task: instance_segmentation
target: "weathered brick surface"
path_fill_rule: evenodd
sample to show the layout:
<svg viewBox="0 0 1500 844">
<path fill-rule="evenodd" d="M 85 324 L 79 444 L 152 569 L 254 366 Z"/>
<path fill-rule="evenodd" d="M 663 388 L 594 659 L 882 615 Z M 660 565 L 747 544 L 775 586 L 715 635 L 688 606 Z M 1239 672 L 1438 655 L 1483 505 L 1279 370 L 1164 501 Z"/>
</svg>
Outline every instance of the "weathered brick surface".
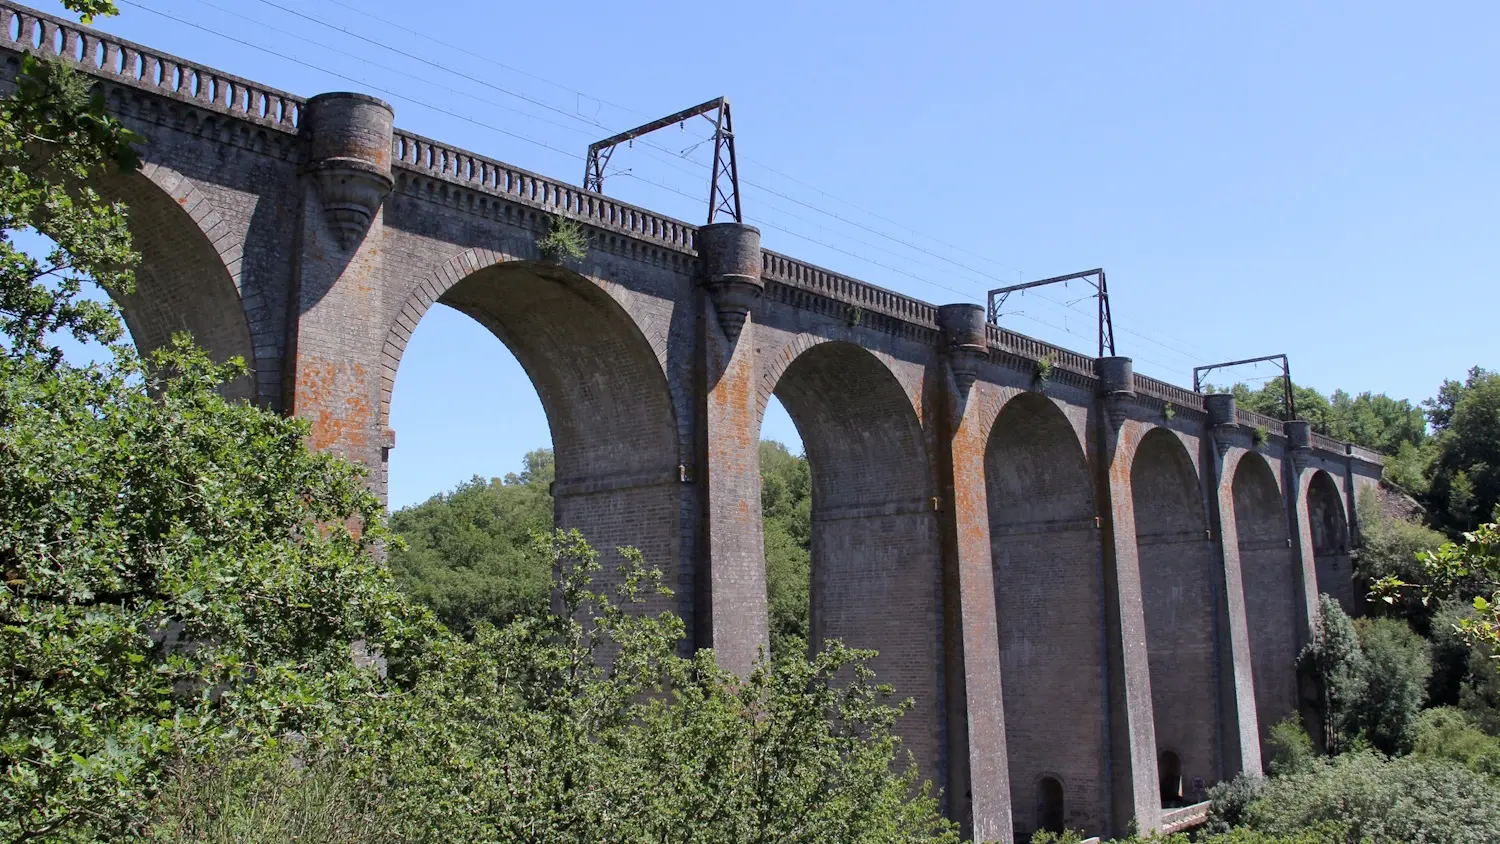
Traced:
<svg viewBox="0 0 1500 844">
<path fill-rule="evenodd" d="M 1362 614 L 1362 602 L 1356 600 L 1350 552 L 1350 539 L 1345 501 L 1332 475 L 1327 470 L 1319 469 L 1313 473 L 1307 497 L 1307 511 L 1313 551 L 1315 558 L 1318 591 L 1336 599 L 1346 612 L 1355 615 Z"/>
<path fill-rule="evenodd" d="M 1106 832 L 1109 784 L 1105 778 L 1107 705 L 1103 578 L 1100 539 L 1089 471 L 1082 442 L 1064 414 L 1045 396 L 1025 393 L 1009 401 L 995 423 L 985 462 L 985 471 L 1000 650 L 1013 807 L 1035 807 L 1041 779 L 1051 776 L 1063 785 L 1066 826 L 1094 835 Z M 1035 812 L 1016 811 L 1014 821 L 1017 840 L 1027 840 L 1040 824 Z"/>
<path fill-rule="evenodd" d="M 1296 667 L 1301 623 L 1298 596 L 1297 560 L 1289 541 L 1285 507 L 1276 474 L 1264 457 L 1250 452 L 1241 458 L 1233 474 L 1232 490 L 1254 682 L 1257 717 L 1261 734 L 1262 758 L 1266 758 L 1266 740 L 1270 726 L 1298 710 Z"/>
<path fill-rule="evenodd" d="M 1312 452 L 1289 453 L 1282 424 L 1243 412 L 1210 433 L 1202 396 L 1138 375 L 1128 408 L 1103 402 L 1094 360 L 991 325 L 956 344 L 943 340 L 935 306 L 767 251 L 739 249 L 734 271 L 764 292 L 736 338 L 725 331 L 705 283 L 696 227 L 391 127 L 391 114 L 370 98 L 334 96 L 309 101 L 0 1 L 0 83 L 8 86 L 33 35 L 96 78 L 111 108 L 147 139 L 142 173 L 100 181 L 101 192 L 128 202 L 142 264 L 136 293 L 121 298 L 136 343 L 146 349 L 187 328 L 216 356 L 243 355 L 255 372 L 230 392 L 310 420 L 310 445 L 366 462 L 384 493 L 390 398 L 409 336 L 434 303 L 456 307 L 490 329 L 527 369 L 548 416 L 557 456 L 557 521 L 580 528 L 609 558 L 615 545 L 634 544 L 667 573 L 694 647 L 713 646 L 723 664 L 743 672 L 768 640 L 757 448 L 766 402 L 777 395 L 796 421 L 814 471 L 814 633 L 877 649 L 879 675 L 917 703 L 899 729 L 952 816 L 977 838 L 1007 841 L 1036 827 L 1043 781 L 1061 784 L 1066 823 L 1096 833 L 1157 824 L 1156 750 L 1179 754 L 1185 779 L 1210 781 L 1261 765 L 1257 734 L 1297 705 L 1293 660 L 1309 620 L 1307 586 L 1344 589 L 1348 542 L 1359 533 L 1352 502 L 1380 478 L 1375 456 L 1315 437 Z M 540 263 L 535 243 L 557 213 L 582 221 L 591 241 L 586 258 L 559 266 Z M 1056 362 L 1045 396 L 1034 390 L 1037 359 Z M 1266 458 L 1251 451 L 1250 429 L 1267 428 Z"/>
<path fill-rule="evenodd" d="M 1131 479 L 1147 632 L 1157 754 L 1174 753 L 1180 759 L 1184 799 L 1204 799 L 1193 787 L 1195 779 L 1209 786 L 1221 778 L 1218 655 L 1214 571 L 1218 564 L 1207 526 L 1202 490 L 1190 454 L 1177 433 L 1159 427 L 1144 436 L 1134 458 Z"/>
</svg>

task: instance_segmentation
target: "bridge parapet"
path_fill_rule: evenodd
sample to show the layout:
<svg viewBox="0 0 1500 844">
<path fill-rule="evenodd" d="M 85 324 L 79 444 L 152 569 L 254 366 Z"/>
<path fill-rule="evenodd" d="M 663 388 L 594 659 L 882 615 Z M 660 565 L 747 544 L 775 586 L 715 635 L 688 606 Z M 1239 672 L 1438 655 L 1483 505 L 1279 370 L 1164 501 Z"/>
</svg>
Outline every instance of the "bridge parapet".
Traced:
<svg viewBox="0 0 1500 844">
<path fill-rule="evenodd" d="M 1282 422 L 1271 417 L 1241 408 L 1236 407 L 1237 420 L 1242 424 L 1254 428 L 1264 428 L 1268 434 L 1285 437 L 1285 430 Z"/>
<path fill-rule="evenodd" d="M 764 249 L 762 255 L 762 273 L 764 278 L 839 301 L 864 310 L 882 314 L 932 329 L 937 329 L 937 307 L 929 303 Z"/>
<path fill-rule="evenodd" d="M 68 20 L 0 1 L 0 47 L 19 53 L 30 50 L 42 56 L 57 57 L 88 73 L 129 86 L 253 122 L 258 125 L 296 135 L 306 99 L 284 92 L 67 21 Z"/>
<path fill-rule="evenodd" d="M 696 248 L 697 227 L 659 214 L 464 150 L 398 128 L 394 131 L 392 157 L 395 166 L 434 175 L 466 185 L 476 190 L 499 195 L 557 213 L 576 218 L 589 224 L 621 232 L 684 252 L 693 252 Z"/>
<path fill-rule="evenodd" d="M 1138 373 L 1134 376 L 1136 389 L 1139 394 L 1151 397 L 1173 405 L 1174 407 L 1200 413 L 1205 413 L 1204 396 L 1200 394 Z"/>
</svg>

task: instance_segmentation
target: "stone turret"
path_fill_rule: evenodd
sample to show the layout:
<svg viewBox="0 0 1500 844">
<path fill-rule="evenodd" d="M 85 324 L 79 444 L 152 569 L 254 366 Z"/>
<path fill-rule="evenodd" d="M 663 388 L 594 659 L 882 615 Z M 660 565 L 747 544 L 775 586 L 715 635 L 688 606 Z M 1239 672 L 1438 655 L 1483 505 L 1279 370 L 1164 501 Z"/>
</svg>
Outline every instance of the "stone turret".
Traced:
<svg viewBox="0 0 1500 844">
<path fill-rule="evenodd" d="M 393 111 L 390 105 L 376 98 L 356 93 L 338 92 L 315 96 L 307 102 L 303 126 L 309 135 L 311 148 L 306 170 L 315 177 L 324 214 L 341 247 L 347 249 L 359 242 L 392 187 L 391 158 Z"/>
</svg>

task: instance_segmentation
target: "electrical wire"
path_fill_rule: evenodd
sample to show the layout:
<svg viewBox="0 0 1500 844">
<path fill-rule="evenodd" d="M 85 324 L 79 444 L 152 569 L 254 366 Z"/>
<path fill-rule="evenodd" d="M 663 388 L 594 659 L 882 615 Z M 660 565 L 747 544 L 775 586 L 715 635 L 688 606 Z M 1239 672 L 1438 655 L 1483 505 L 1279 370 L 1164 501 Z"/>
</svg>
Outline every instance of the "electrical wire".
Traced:
<svg viewBox="0 0 1500 844">
<path fill-rule="evenodd" d="M 582 157 L 537 139 L 487 123 L 393 90 L 212 29 L 173 14 L 160 11 L 131 0 L 122 0 L 125 4 L 332 76 L 362 85 L 390 96 L 548 150 L 580 161 Z M 595 128 L 610 129 L 599 120 L 572 113 L 483 79 L 352 31 L 270 0 L 257 0 L 263 4 L 436 69 L 459 77 Z M 742 183 L 850 226 L 858 228 L 976 275 L 1003 283 L 1010 281 L 939 253 L 748 179 L 741 179 Z M 753 220 L 758 224 L 907 277 L 924 284 L 964 296 L 968 293 L 897 267 L 801 234 L 766 220 Z M 414 77 L 420 82 L 460 96 L 467 97 L 565 130 L 586 134 L 586 130 L 565 124 L 465 92 L 423 77 Z M 281 34 L 314 44 L 325 50 L 363 62 L 369 60 L 209 2 L 201 2 L 206 6 Z M 639 112 L 607 101 L 504 64 L 408 28 L 402 29 L 501 67 L 626 111 Z M 896 224 L 900 224 L 763 164 L 765 169 L 872 216 Z M 1197 356 L 1122 326 L 1122 332 L 1154 344 L 1190 360 L 1198 360 Z M 699 143 L 676 155 L 664 147 L 643 140 L 643 147 L 658 150 L 677 159 L 690 159 L 689 154 L 707 139 L 701 139 Z M 897 258 L 911 259 L 842 232 L 829 232 Z M 692 200 L 698 197 L 630 173 L 619 174 L 665 189 Z M 1087 317 L 1093 315 L 1037 292 L 1036 298 Z M 329 0 L 342 7 L 353 10 L 391 26 L 403 28 L 398 24 L 335 0 Z M 812 225 L 817 224 L 768 202 L 773 211 Z M 944 242 L 948 247 L 1000 265 L 1005 265 Z M 673 161 L 663 161 L 679 171 L 695 175 Z M 1055 328 L 1059 327 L 1030 316 L 1024 318 Z M 913 229 L 902 227 L 914 234 L 943 242 Z M 1083 336 L 1060 328 L 1075 336 Z M 1142 358 L 1146 362 L 1162 365 Z"/>
<path fill-rule="evenodd" d="M 273 0 L 257 0 L 263 4 L 404 57 L 485 86 L 572 119 L 581 121 L 595 128 L 611 129 L 599 120 L 584 117 L 576 113 L 571 113 L 462 71 L 453 69 L 420 55 L 393 46 L 286 6 Z M 1011 280 L 971 266 L 942 254 L 794 197 L 748 178 L 741 178 L 741 184 L 767 193 L 829 217 L 847 225 L 853 226 L 892 241 L 902 246 L 938 259 L 966 271 L 1003 284 L 1009 284 Z M 583 92 L 519 70 L 456 45 L 428 36 L 418 31 L 336 0 L 329 0 L 340 7 L 353 10 L 365 16 L 406 32 L 415 34 L 513 72 L 518 72 L 568 91 L 578 96 L 585 96 L 600 102 L 606 101 Z M 1153 344 L 1173 353 L 1194 361 L 1201 359 L 1201 354 L 1181 349 L 1126 327 L 1121 327 L 1121 332 Z M 900 224 L 808 184 L 759 162 L 755 162 L 765 169 L 875 217 L 886 220 L 896 225 Z M 944 245 L 1002 266 L 1008 266 L 1019 274 L 1023 272 L 1019 268 L 989 259 L 950 244 Z M 1083 315 L 1089 314 L 1037 292 L 1038 297 L 1057 306 L 1071 310 Z M 670 155 L 671 151 L 645 139 L 639 139 L 644 147 L 657 149 Z M 939 240 L 907 228 L 912 233 L 943 243 Z M 690 151 L 710 138 L 693 135 L 701 140 Z M 610 104 L 623 110 L 636 111 L 616 104 Z M 869 244 L 851 237 L 850 239 L 869 247 Z M 562 125 L 537 117 L 550 125 Z M 1178 338 L 1172 338 L 1185 345 L 1192 345 Z M 516 112 L 526 116 L 535 117 L 524 112 Z M 686 158 L 686 152 L 677 157 Z M 746 161 L 753 161 L 747 156 Z"/>
<path fill-rule="evenodd" d="M 459 113 L 348 75 L 207 27 L 174 15 L 151 8 L 133 0 L 118 0 L 123 4 L 225 39 L 328 75 L 364 86 L 397 99 L 432 110 L 543 148 L 576 160 L 582 160 L 581 156 L 527 136 L 483 122 Z"/>
</svg>

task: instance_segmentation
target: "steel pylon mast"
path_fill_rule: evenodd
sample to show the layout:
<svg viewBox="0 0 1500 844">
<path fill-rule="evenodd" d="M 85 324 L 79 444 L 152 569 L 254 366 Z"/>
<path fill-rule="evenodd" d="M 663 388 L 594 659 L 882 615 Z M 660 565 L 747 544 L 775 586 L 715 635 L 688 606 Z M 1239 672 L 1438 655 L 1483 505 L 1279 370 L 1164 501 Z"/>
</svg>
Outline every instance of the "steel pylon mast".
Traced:
<svg viewBox="0 0 1500 844">
<path fill-rule="evenodd" d="M 1089 270 L 1000 288 L 988 292 L 987 318 L 990 323 L 998 325 L 1000 309 L 1012 293 L 1048 285 L 1080 280 L 1093 287 L 1098 304 L 1098 357 L 1104 357 L 1106 349 L 1111 357 L 1116 355 L 1114 336 L 1105 271 L 1101 267 Z"/>
<path fill-rule="evenodd" d="M 1202 376 L 1213 370 L 1246 364 L 1279 360 L 1282 370 L 1283 396 L 1287 420 L 1296 420 L 1293 386 L 1290 376 L 1289 361 L 1285 354 L 1272 355 L 1195 367 L 1193 371 L 1193 392 L 1201 392 Z"/>
<path fill-rule="evenodd" d="M 591 144 L 588 148 L 583 186 L 586 191 L 601 193 L 607 166 L 617 146 L 675 123 L 679 124 L 693 117 L 704 116 L 714 127 L 714 155 L 709 190 L 708 223 L 712 224 L 719 218 L 727 217 L 738 223 L 743 221 L 730 105 L 726 97 L 719 97 Z"/>
</svg>

